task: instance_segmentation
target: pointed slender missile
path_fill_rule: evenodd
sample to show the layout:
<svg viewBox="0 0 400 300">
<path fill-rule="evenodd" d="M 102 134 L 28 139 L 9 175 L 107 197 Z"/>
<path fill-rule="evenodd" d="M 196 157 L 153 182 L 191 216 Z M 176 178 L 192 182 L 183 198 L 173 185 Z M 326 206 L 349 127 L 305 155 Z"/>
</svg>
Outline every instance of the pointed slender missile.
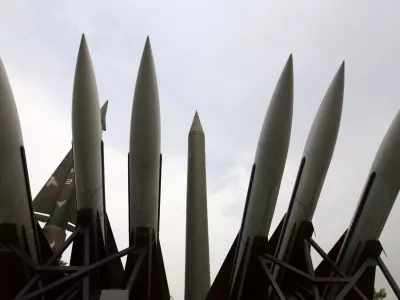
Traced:
<svg viewBox="0 0 400 300">
<path fill-rule="evenodd" d="M 354 270 L 367 240 L 378 240 L 379 239 L 392 208 L 399 192 L 400 188 L 400 110 L 391 124 L 384 137 L 374 160 L 366 183 L 362 194 L 339 255 L 338 261 L 340 266 L 347 274 L 351 274 Z"/>
<path fill-rule="evenodd" d="M 292 237 L 296 236 L 297 230 L 293 231 L 294 225 L 304 221 L 311 221 L 315 211 L 327 172 L 332 158 L 339 130 L 343 101 L 344 88 L 345 66 L 343 62 L 333 79 L 324 97 L 311 127 L 303 153 L 302 158 L 302 165 L 299 184 L 294 193 L 293 203 L 289 207 L 287 215 L 287 220 L 282 231 L 281 244 L 278 248 L 278 258 L 281 259 L 286 255 L 290 255 L 288 248 L 290 239 L 293 241 Z"/>
<path fill-rule="evenodd" d="M 186 228 L 186 245 L 185 268 L 185 299 L 189 300 L 201 300 L 205 299 L 210 287 L 210 274 L 209 251 L 208 229 L 207 206 L 206 172 L 205 157 L 205 136 L 197 111 L 196 112 L 188 136 L 188 163 L 187 186 Z"/>
<path fill-rule="evenodd" d="M 0 163 L 3 174 L 0 184 L 0 226 L 4 227 L 1 238 L 3 239 L 12 234 L 12 239 L 17 240 L 20 248 L 30 254 L 32 260 L 38 261 L 38 246 L 36 228 L 36 222 L 33 216 L 33 210 L 31 204 L 31 198 L 28 173 L 25 157 L 25 153 L 21 128 L 17 109 L 12 91 L 2 60 L 0 58 L 0 140 L 2 141 L 0 147 Z M 8 224 L 13 224 L 16 228 L 17 237 L 12 233 L 6 233 L 5 231 L 9 230 Z"/>
<path fill-rule="evenodd" d="M 253 168 L 254 172 L 252 183 L 242 221 L 242 227 L 240 235 L 238 251 L 236 255 L 235 262 L 233 279 L 232 283 L 235 283 L 238 270 L 243 258 L 247 260 L 250 251 L 246 251 L 247 255 L 244 255 L 245 246 L 248 241 L 249 245 L 246 249 L 250 249 L 254 236 L 261 236 L 268 237 L 270 227 L 276 204 L 287 156 L 290 138 L 292 120 L 293 104 L 293 66 L 292 55 L 290 55 L 283 70 L 275 89 L 264 120 L 259 139 Z"/>
<path fill-rule="evenodd" d="M 135 235 L 136 229 L 140 227 L 145 227 L 158 233 L 159 221 L 159 204 L 160 162 L 161 158 L 160 149 L 161 130 L 160 125 L 160 108 L 156 73 L 151 46 L 149 38 L 147 38 L 143 52 L 136 81 L 132 110 L 130 136 L 129 171 L 129 216 L 130 238 Z"/>
<path fill-rule="evenodd" d="M 75 177 L 72 148 L 67 154 L 59 165 L 39 192 L 33 201 L 33 207 L 35 212 L 35 216 L 38 221 L 44 222 L 43 232 L 51 245 L 54 251 L 65 241 L 66 235 L 65 230 L 73 231 L 76 229 L 68 223 L 76 224 L 76 202 Z M 107 130 L 105 126 L 108 101 L 106 101 L 101 108 L 102 124 L 103 131 Z"/>
<path fill-rule="evenodd" d="M 339 266 L 348 276 L 352 276 L 357 269 L 361 260 L 367 241 L 378 240 L 383 230 L 400 189 L 400 156 L 398 155 L 400 151 L 400 111 L 398 111 L 383 139 L 373 162 L 365 185 L 352 220 L 345 236 L 338 255 L 336 261 Z M 333 299 L 340 291 L 337 287 L 333 287 L 329 290 L 327 299 Z"/>
<path fill-rule="evenodd" d="M 92 215 L 92 219 L 93 224 L 97 224 L 97 218 L 100 218 L 100 227 L 103 237 L 103 242 L 105 237 L 104 232 L 105 221 L 104 217 L 105 211 L 104 203 L 102 170 L 103 166 L 102 157 L 102 137 L 101 116 L 96 81 L 92 63 L 85 36 L 82 35 L 76 66 L 73 90 L 72 111 L 72 125 L 73 151 L 76 189 L 77 211 L 79 221 L 79 215 L 85 211 Z"/>
</svg>

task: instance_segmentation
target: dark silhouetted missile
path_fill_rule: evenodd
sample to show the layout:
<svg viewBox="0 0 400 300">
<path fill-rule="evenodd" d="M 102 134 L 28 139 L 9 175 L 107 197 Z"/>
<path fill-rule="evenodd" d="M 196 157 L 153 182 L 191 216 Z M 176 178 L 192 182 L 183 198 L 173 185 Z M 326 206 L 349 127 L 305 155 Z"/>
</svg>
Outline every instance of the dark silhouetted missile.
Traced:
<svg viewBox="0 0 400 300">
<path fill-rule="evenodd" d="M 135 88 L 131 119 L 130 138 L 129 169 L 129 217 L 130 239 L 135 235 L 135 231 L 138 227 L 151 229 L 158 233 L 159 219 L 159 195 L 161 154 L 160 153 L 160 109 L 156 74 L 152 51 L 149 38 L 147 38 L 140 64 Z"/>
<path fill-rule="evenodd" d="M 104 203 L 102 170 L 103 166 L 102 157 L 102 133 L 100 108 L 96 83 L 93 67 L 85 37 L 83 34 L 80 46 L 77 60 L 73 90 L 72 111 L 72 126 L 73 148 L 74 164 L 76 187 L 77 209 L 78 216 L 83 211 L 91 212 L 94 224 L 99 217 L 102 234 L 104 239 Z"/>
<path fill-rule="evenodd" d="M 293 195 L 292 201 L 287 212 L 283 230 L 282 229 L 280 245 L 277 247 L 279 260 L 290 255 L 290 243 L 297 234 L 298 225 L 303 221 L 311 221 L 315 211 L 334 150 L 338 134 L 340 124 L 343 101 L 345 67 L 343 62 L 332 81 L 324 97 L 311 127 L 303 153 L 299 177 L 300 181 Z"/>
<path fill-rule="evenodd" d="M 0 181 L 0 222 L 2 229 L 1 239 L 4 239 L 8 236 L 13 239 L 8 242 L 17 244 L 29 254 L 34 261 L 38 261 L 38 246 L 36 230 L 36 221 L 34 221 L 33 212 L 31 204 L 31 198 L 28 173 L 25 157 L 25 152 L 20 124 L 18 113 L 11 87 L 3 64 L 0 58 L 0 138 L 1 142 L 0 149 L 0 164 L 3 175 Z M 11 230 L 7 224 L 11 224 L 15 225 L 16 232 L 6 234 L 6 230 Z"/>
<path fill-rule="evenodd" d="M 239 240 L 239 246 L 235 261 L 233 281 L 235 284 L 236 277 L 240 264 L 245 266 L 251 251 L 244 252 L 247 243 L 247 249 L 251 249 L 253 238 L 257 236 L 261 236 L 268 237 L 270 227 L 275 208 L 288 151 L 292 121 L 293 101 L 293 67 L 292 56 L 290 55 L 277 84 L 264 120 L 258 143 L 253 169 L 254 173 L 248 196 L 242 221 L 242 227 Z M 246 272 L 246 267 L 244 267 L 244 272 Z"/>
<path fill-rule="evenodd" d="M 210 274 L 209 251 L 208 229 L 207 206 L 206 172 L 205 155 L 205 138 L 203 129 L 198 115 L 196 111 L 190 130 L 188 138 L 188 163 L 187 186 L 186 228 L 186 246 L 185 269 L 185 299 L 190 300 L 204 300 L 210 287 Z"/>
<path fill-rule="evenodd" d="M 65 230 L 74 231 L 75 227 L 70 224 L 76 225 L 76 202 L 75 179 L 72 148 L 59 165 L 39 192 L 33 201 L 33 206 L 37 220 L 45 223 L 43 231 L 52 249 L 55 250 L 65 241 L 66 235 Z M 104 131 L 106 128 L 105 126 L 108 101 L 106 101 L 101 108 L 102 126 Z"/>
</svg>

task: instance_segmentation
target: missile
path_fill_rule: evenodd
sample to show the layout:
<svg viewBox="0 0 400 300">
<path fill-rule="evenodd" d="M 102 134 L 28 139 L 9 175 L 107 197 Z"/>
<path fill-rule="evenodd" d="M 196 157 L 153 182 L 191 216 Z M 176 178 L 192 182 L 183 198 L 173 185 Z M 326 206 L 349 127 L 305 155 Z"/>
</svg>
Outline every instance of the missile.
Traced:
<svg viewBox="0 0 400 300">
<path fill-rule="evenodd" d="M 137 229 L 142 228 L 155 232 L 157 238 L 159 229 L 159 199 L 161 162 L 160 143 L 161 134 L 160 123 L 160 110 L 157 81 L 155 68 L 151 46 L 149 38 L 147 38 L 141 60 L 137 77 L 132 108 L 130 136 L 129 171 L 129 222 L 130 244 L 132 244 L 138 234 Z"/>
<path fill-rule="evenodd" d="M 351 274 L 354 270 L 358 259 L 365 245 L 366 241 L 371 240 L 378 240 L 382 232 L 398 194 L 400 187 L 400 148 L 400 111 L 399 111 L 390 126 L 384 137 L 374 160 L 363 192 L 354 215 L 338 258 L 339 265 L 346 273 Z"/>
<path fill-rule="evenodd" d="M 32 260 L 38 261 L 39 257 L 38 248 L 38 239 L 36 229 L 36 221 L 34 220 L 31 202 L 31 195 L 22 134 L 18 113 L 11 87 L 3 64 L 0 58 L 0 138 L 2 142 L 0 148 L 0 163 L 3 174 L 0 184 L 0 224 L 2 228 L 1 237 L 4 243 L 18 243 L 21 249 L 30 254 Z M 10 228 L 8 224 L 14 224 L 16 231 Z M 6 241 L 7 235 L 12 240 Z"/>
<path fill-rule="evenodd" d="M 247 242 L 248 245 L 246 249 L 251 249 L 251 245 L 254 237 L 259 236 L 268 237 L 270 227 L 275 208 L 288 151 L 292 121 L 293 103 L 293 69 L 292 54 L 288 59 L 277 84 L 264 120 L 259 139 L 253 169 L 253 177 L 249 189 L 249 193 L 244 212 L 242 222 L 242 226 L 239 238 L 239 245 L 236 256 L 234 266 L 233 280 L 231 286 L 235 284 L 240 264 L 246 265 L 246 261 L 249 257 L 250 251 L 245 249 Z M 246 276 L 243 273 L 242 279 Z M 247 272 L 245 267 L 243 272 Z"/>
<path fill-rule="evenodd" d="M 75 175 L 73 161 L 73 154 L 71 149 L 41 189 L 33 201 L 33 207 L 35 212 L 35 216 L 37 220 L 45 223 L 43 231 L 52 249 L 57 250 L 65 240 L 66 236 L 65 230 L 74 231 L 75 227 L 69 224 L 76 225 L 76 204 Z M 101 108 L 102 128 L 104 132 L 106 129 L 106 115 L 108 104 L 107 100 Z"/>
<path fill-rule="evenodd" d="M 128 156 L 129 208 L 129 246 L 147 247 L 146 262 L 138 265 L 137 258 L 131 253 L 126 259 L 124 285 L 128 290 L 135 272 L 139 267 L 140 276 L 145 284 L 141 284 L 139 294 L 143 293 L 149 299 L 169 299 L 169 290 L 167 282 L 159 238 L 160 196 L 161 173 L 162 157 L 160 151 L 161 136 L 160 119 L 160 109 L 156 73 L 150 41 L 147 37 L 142 55 L 135 86 L 132 109 L 130 135 L 130 151 Z"/>
<path fill-rule="evenodd" d="M 383 230 L 400 189 L 400 158 L 398 154 L 400 151 L 400 111 L 398 111 L 383 139 L 373 162 L 366 182 L 355 212 L 349 227 L 332 249 L 329 255 L 334 259 L 336 258 L 336 262 L 342 271 L 350 277 L 356 272 L 368 241 L 378 240 Z M 316 270 L 316 274 L 325 276 L 324 272 L 326 261 L 322 261 Z M 328 299 L 332 299 L 338 294 L 339 290 L 337 287 L 332 287 L 328 293 Z M 361 288 L 366 296 L 372 296 L 373 289 L 367 284 Z M 370 282 L 374 282 L 375 268 L 372 272 L 368 272 L 364 280 Z M 337 251 L 336 249 L 340 249 L 335 257 L 331 254 Z"/>
<path fill-rule="evenodd" d="M 104 203 L 102 169 L 103 165 L 102 158 L 102 133 L 100 107 L 95 77 L 92 62 L 86 40 L 84 35 L 82 35 L 76 66 L 73 90 L 72 111 L 72 126 L 73 150 L 76 190 L 78 220 L 80 213 L 88 212 L 88 216 L 92 217 L 93 225 L 99 217 L 103 241 L 105 240 L 104 229 L 105 224 L 104 215 Z"/>
<path fill-rule="evenodd" d="M 188 137 L 188 163 L 187 186 L 186 228 L 185 285 L 185 299 L 190 300 L 201 300 L 205 299 L 210 287 L 210 274 L 209 251 L 207 205 L 206 173 L 205 156 L 205 135 L 197 112 L 196 112 L 192 123 Z"/>
<path fill-rule="evenodd" d="M 333 79 L 321 103 L 308 136 L 303 153 L 301 166 L 298 177 L 300 179 L 297 188 L 293 193 L 292 203 L 289 206 L 282 232 L 280 237 L 281 241 L 277 247 L 278 258 L 288 260 L 291 253 L 289 241 L 294 241 L 298 228 L 296 225 L 303 221 L 311 221 L 315 211 L 334 150 L 338 134 L 343 103 L 344 83 L 345 66 L 343 62 Z"/>
</svg>

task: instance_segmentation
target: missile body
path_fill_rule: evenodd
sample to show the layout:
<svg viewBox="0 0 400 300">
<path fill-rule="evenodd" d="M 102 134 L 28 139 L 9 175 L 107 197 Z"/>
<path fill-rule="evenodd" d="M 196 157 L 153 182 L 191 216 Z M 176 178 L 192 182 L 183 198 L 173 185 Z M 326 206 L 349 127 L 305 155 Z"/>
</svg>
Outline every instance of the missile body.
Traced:
<svg viewBox="0 0 400 300">
<path fill-rule="evenodd" d="M 185 293 L 185 300 L 201 300 L 205 299 L 210 287 L 210 274 L 209 251 L 207 205 L 206 173 L 205 158 L 205 137 L 197 111 L 190 129 L 188 140 L 188 164 L 187 187 L 186 229 Z"/>
<path fill-rule="evenodd" d="M 100 218 L 100 225 L 104 242 L 105 211 L 102 174 L 103 170 L 102 153 L 102 139 L 101 116 L 97 88 L 91 58 L 84 34 L 81 41 L 76 67 L 73 91 L 72 116 L 72 127 L 73 147 L 76 193 L 78 220 L 80 215 L 85 211 L 92 214 L 93 224 L 97 224 L 97 218 Z"/>
<path fill-rule="evenodd" d="M 353 218 L 338 258 L 339 266 L 349 275 L 353 273 L 364 248 L 366 241 L 379 239 L 397 196 L 400 189 L 400 110 L 390 126 L 382 142 L 374 160 L 365 185 L 364 190 Z"/>
<path fill-rule="evenodd" d="M 257 147 L 255 159 L 255 169 L 247 206 L 243 217 L 238 250 L 236 255 L 234 269 L 233 283 L 235 283 L 238 270 L 242 259 L 248 259 L 244 253 L 246 243 L 249 239 L 250 245 L 254 236 L 261 236 L 268 237 L 270 227 L 276 204 L 287 156 L 290 138 L 293 106 L 293 69 L 292 56 L 290 56 L 284 68 L 277 84 L 264 120 Z"/>
<path fill-rule="evenodd" d="M 159 195 L 160 173 L 160 162 L 161 158 L 160 149 L 160 109 L 158 91 L 155 67 L 149 38 L 147 38 L 140 64 L 135 88 L 131 120 L 130 142 L 129 165 L 129 215 L 130 241 L 135 236 L 137 229 L 145 227 L 158 233 L 159 221 Z"/>
<path fill-rule="evenodd" d="M 282 232 L 281 239 L 281 246 L 278 250 L 278 258 L 283 259 L 286 255 L 290 255 L 289 242 L 297 234 L 297 230 L 293 231 L 293 227 L 303 221 L 311 221 L 317 205 L 321 191 L 331 160 L 334 150 L 338 134 L 340 123 L 343 102 L 344 84 L 344 62 L 337 72 L 328 89 L 320 106 L 312 125 L 303 153 L 302 160 L 305 162 L 301 171 L 299 184 L 294 196 L 292 206 L 288 211 L 286 225 Z"/>
<path fill-rule="evenodd" d="M 18 113 L 11 87 L 3 64 L 0 58 L 0 140 L 2 141 L 0 147 L 0 163 L 3 174 L 0 181 L 0 226 L 7 226 L 7 224 L 12 224 L 16 226 L 16 231 L 17 237 L 13 233 L 13 238 L 18 239 L 19 246 L 29 252 L 32 260 L 38 261 L 38 249 L 36 227 L 31 204 L 31 198 L 28 173 L 25 157 L 25 153 L 22 135 Z"/>
</svg>

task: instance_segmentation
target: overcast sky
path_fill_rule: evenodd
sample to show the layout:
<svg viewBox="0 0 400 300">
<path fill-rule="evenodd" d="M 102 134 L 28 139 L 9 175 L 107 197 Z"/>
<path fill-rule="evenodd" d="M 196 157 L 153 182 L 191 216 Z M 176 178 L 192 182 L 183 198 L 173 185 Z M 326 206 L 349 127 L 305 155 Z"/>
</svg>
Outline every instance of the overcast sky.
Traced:
<svg viewBox="0 0 400 300">
<path fill-rule="evenodd" d="M 317 241 L 328 251 L 349 224 L 376 152 L 384 135 L 400 106 L 400 5 L 398 1 L 221 1 L 136 1 L 27 1 L 1 0 L 0 5 L 0 53 L 11 83 L 19 112 L 27 154 L 32 193 L 36 194 L 71 146 L 71 117 L 72 87 L 76 60 L 81 34 L 85 33 L 93 60 L 101 103 L 110 100 L 107 118 L 107 131 L 103 136 L 105 143 L 107 208 L 118 246 L 122 249 L 128 243 L 127 162 L 131 109 L 136 76 L 146 36 L 150 35 L 158 78 L 161 110 L 163 167 L 161 207 L 161 240 L 171 295 L 176 299 L 183 299 L 184 277 L 187 136 L 194 113 L 198 110 L 206 137 L 207 173 L 211 275 L 213 280 L 239 228 L 252 164 L 261 127 L 273 91 L 287 57 L 293 52 L 294 66 L 294 108 L 290 148 L 272 227 L 273 231 L 287 208 L 305 142 L 315 114 L 329 84 L 342 61 L 346 60 L 346 74 L 343 113 L 336 147 L 314 218 Z M 400 206 L 397 202 L 394 206 L 381 238 L 387 256 L 386 261 L 395 278 L 400 281 L 400 242 L 398 236 Z M 390 289 L 380 274 L 377 285 Z"/>
</svg>

